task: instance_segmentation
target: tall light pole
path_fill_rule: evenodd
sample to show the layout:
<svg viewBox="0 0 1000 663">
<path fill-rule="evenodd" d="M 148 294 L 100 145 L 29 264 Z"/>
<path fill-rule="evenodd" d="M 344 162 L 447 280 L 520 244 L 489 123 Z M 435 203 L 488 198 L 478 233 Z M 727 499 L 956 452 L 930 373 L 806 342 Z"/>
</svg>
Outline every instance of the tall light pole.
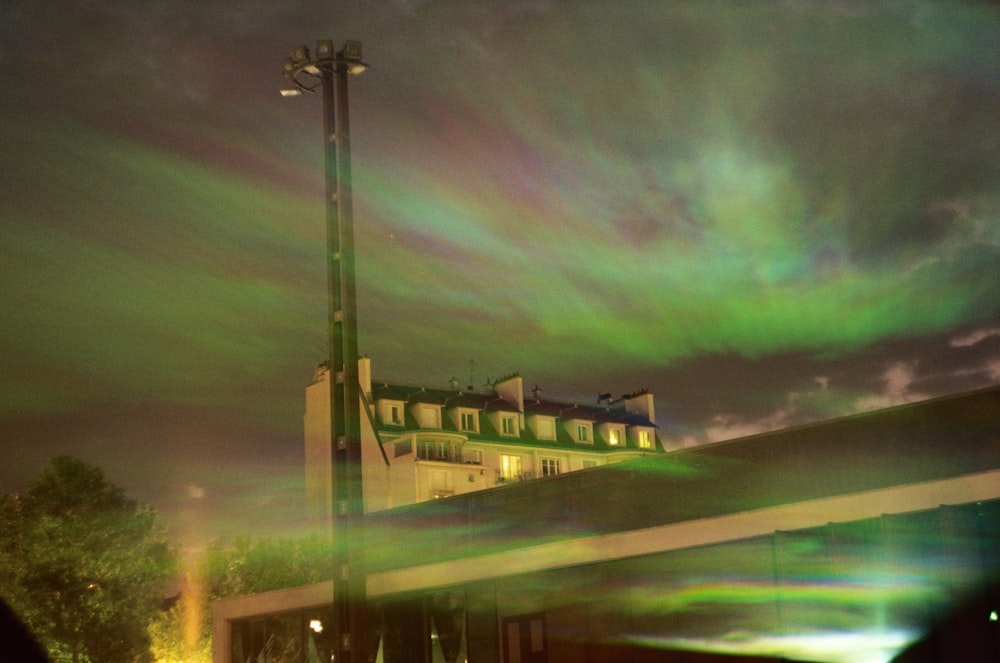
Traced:
<svg viewBox="0 0 1000 663">
<path fill-rule="evenodd" d="M 355 259 L 351 186 L 348 75 L 362 73 L 368 66 L 362 62 L 361 41 L 349 41 L 337 52 L 331 40 L 320 40 L 312 57 L 307 46 L 297 46 L 283 62 L 284 73 L 294 84 L 294 88 L 281 91 L 286 96 L 321 90 L 324 111 L 328 289 L 329 297 L 329 360 L 333 538 L 334 548 L 334 660 L 338 663 L 367 663 L 370 657 L 364 552 L 360 393 L 358 358 Z"/>
</svg>

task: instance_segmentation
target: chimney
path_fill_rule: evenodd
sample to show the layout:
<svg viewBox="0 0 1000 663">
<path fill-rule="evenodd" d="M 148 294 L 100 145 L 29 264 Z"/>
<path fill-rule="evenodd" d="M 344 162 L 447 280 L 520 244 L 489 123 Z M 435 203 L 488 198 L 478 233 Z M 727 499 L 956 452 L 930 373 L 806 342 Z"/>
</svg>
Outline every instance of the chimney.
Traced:
<svg viewBox="0 0 1000 663">
<path fill-rule="evenodd" d="M 493 385 L 495 393 L 505 400 L 515 405 L 519 412 L 524 412 L 523 383 L 522 377 L 519 374 L 515 373 L 498 380 Z"/>
<path fill-rule="evenodd" d="M 651 422 L 655 424 L 655 411 L 653 394 L 646 389 L 644 389 L 629 395 L 623 396 L 626 412 L 643 416 Z"/>
<path fill-rule="evenodd" d="M 366 398 L 370 399 L 372 390 L 371 379 L 371 358 L 366 355 L 359 358 L 358 367 L 360 388 Z"/>
</svg>

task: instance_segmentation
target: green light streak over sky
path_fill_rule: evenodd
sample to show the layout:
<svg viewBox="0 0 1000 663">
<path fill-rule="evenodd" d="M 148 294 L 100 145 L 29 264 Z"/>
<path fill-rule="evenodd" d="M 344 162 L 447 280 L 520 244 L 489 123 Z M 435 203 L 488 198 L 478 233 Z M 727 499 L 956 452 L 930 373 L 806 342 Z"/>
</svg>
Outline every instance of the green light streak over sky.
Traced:
<svg viewBox="0 0 1000 663">
<path fill-rule="evenodd" d="M 294 44 L 325 37 L 362 39 L 371 69 L 350 83 L 361 351 L 372 355 L 377 379 L 432 386 L 518 371 L 556 398 L 649 388 L 656 394 L 660 430 L 677 446 L 982 386 L 1000 379 L 1000 130 L 1000 14 L 986 3 L 557 3 L 422 2 L 336 7 L 298 1 L 273 7 L 179 2 L 150 11 L 122 4 L 42 6 L 16 0 L 0 9 L 5 55 L 0 187 L 3 377 L 0 383 L 0 432 L 20 453 L 0 480 L 16 487 L 55 453 L 77 454 L 131 477 L 149 439 L 165 450 L 177 444 L 207 464 L 260 455 L 274 462 L 276 482 L 300 462 L 302 389 L 327 348 L 320 99 L 282 100 L 280 60 Z M 176 494 L 177 486 L 137 484 L 152 495 Z M 315 27 L 320 14 L 337 33 Z"/>
</svg>

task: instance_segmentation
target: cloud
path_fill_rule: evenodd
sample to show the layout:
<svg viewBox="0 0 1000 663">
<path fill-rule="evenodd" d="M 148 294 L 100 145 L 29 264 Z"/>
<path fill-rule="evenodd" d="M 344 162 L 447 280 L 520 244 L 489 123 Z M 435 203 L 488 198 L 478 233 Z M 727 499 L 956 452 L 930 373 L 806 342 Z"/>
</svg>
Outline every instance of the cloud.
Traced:
<svg viewBox="0 0 1000 663">
<path fill-rule="evenodd" d="M 1000 327 L 990 327 L 975 330 L 969 333 L 954 337 L 950 341 L 950 346 L 954 348 L 969 347 L 976 345 L 985 339 L 1000 335 Z"/>
</svg>

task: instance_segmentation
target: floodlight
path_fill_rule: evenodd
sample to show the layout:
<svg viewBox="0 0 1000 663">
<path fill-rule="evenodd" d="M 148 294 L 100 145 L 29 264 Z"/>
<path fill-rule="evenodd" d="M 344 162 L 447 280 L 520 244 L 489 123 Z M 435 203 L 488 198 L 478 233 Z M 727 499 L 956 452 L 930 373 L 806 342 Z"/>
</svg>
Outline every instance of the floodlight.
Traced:
<svg viewBox="0 0 1000 663">
<path fill-rule="evenodd" d="M 335 54 L 333 42 L 332 40 L 318 40 L 316 44 L 316 55 L 317 59 L 329 59 L 333 58 Z"/>
<path fill-rule="evenodd" d="M 286 88 L 280 90 L 281 96 L 285 97 L 289 97 L 298 96 L 302 95 L 302 91 L 297 88 Z"/>
<path fill-rule="evenodd" d="M 345 43 L 343 51 L 343 56 L 345 59 L 361 61 L 362 56 L 362 42 L 355 40 L 350 40 Z"/>
<path fill-rule="evenodd" d="M 300 64 L 306 62 L 310 59 L 309 51 L 308 47 L 304 45 L 300 45 L 292 50 L 291 55 L 292 61 L 296 64 Z"/>
</svg>

